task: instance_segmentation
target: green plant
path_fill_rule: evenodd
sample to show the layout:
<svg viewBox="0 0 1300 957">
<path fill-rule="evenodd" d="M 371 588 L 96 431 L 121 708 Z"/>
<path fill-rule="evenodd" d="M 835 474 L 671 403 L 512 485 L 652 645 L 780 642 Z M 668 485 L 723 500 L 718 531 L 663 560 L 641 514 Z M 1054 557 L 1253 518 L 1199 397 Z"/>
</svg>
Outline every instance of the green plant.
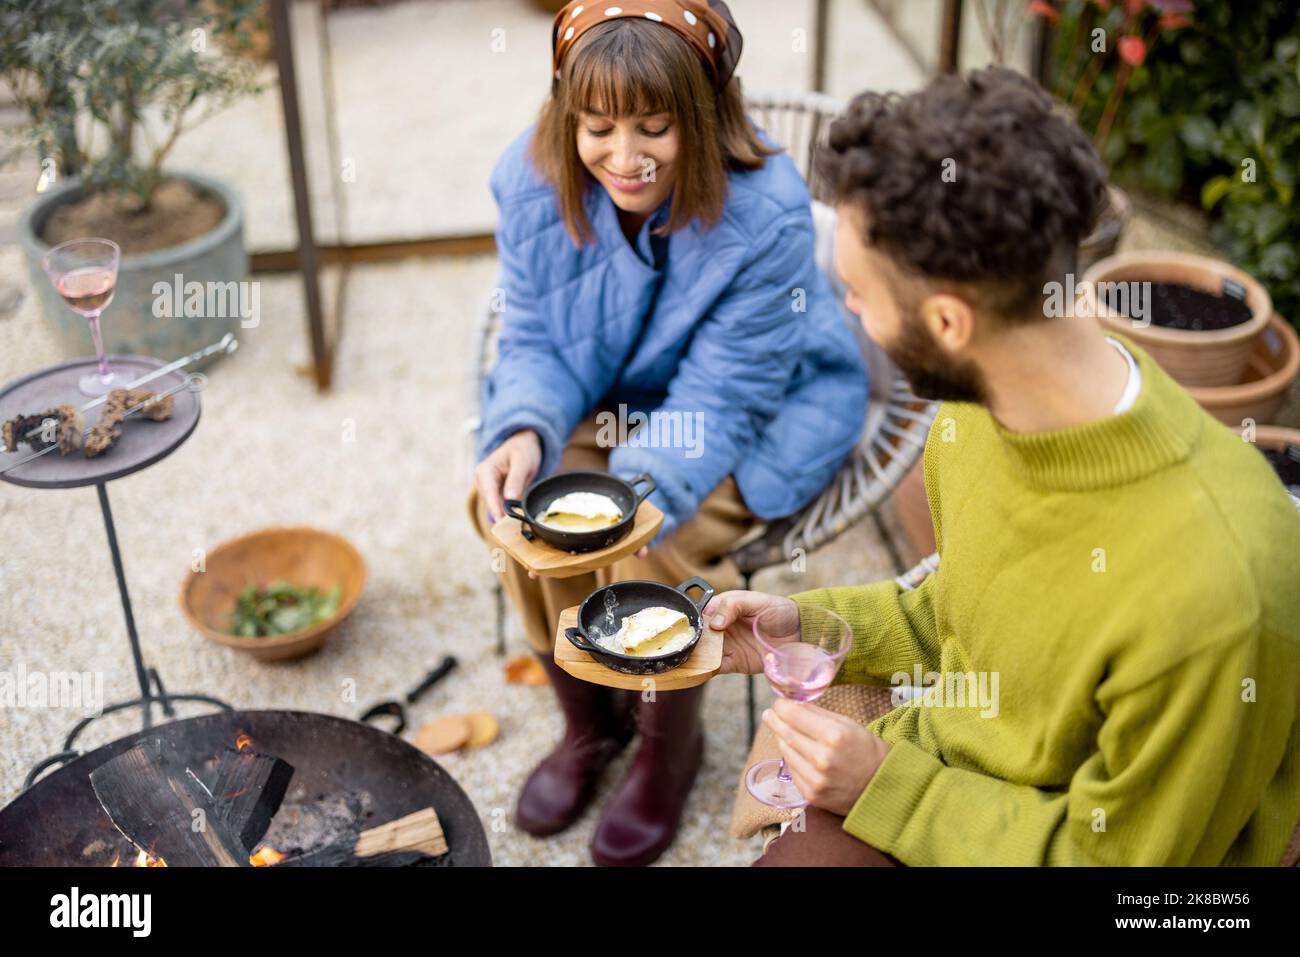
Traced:
<svg viewBox="0 0 1300 957">
<path fill-rule="evenodd" d="M 1119 57 L 1089 61 L 1084 69 L 1096 75 L 1071 101 L 1086 124 L 1100 122 L 1122 81 L 1125 90 L 1101 149 L 1117 178 L 1144 189 L 1201 205 L 1211 214 L 1211 237 L 1227 256 L 1267 285 L 1278 312 L 1300 327 L 1300 208 L 1296 204 L 1297 156 L 1300 151 L 1300 5 L 1291 0 L 1256 0 L 1250 3 L 1197 0 L 1190 24 L 1144 36 L 1141 60 L 1125 71 Z M 1118 4 L 1100 5 L 1075 0 L 1056 5 L 1055 86 L 1059 94 L 1076 74 L 1080 57 L 1072 54 L 1094 23 L 1118 17 Z"/>
<path fill-rule="evenodd" d="M 227 40 L 246 47 L 258 0 L 2 0 L 0 7 L 0 78 L 9 86 L 30 120 L 22 140 L 38 149 L 45 179 L 80 175 L 91 191 L 109 190 L 145 209 L 163 178 L 166 158 L 182 133 L 239 96 L 257 90 L 250 64 L 238 58 L 220 55 L 214 41 Z"/>
</svg>

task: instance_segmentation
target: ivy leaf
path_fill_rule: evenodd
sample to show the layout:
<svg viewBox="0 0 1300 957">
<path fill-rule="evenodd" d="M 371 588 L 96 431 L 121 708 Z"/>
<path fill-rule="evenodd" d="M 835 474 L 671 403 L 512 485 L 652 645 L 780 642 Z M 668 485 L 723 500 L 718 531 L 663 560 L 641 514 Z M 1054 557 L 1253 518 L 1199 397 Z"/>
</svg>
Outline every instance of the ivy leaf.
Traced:
<svg viewBox="0 0 1300 957">
<path fill-rule="evenodd" d="M 1201 190 L 1201 204 L 1204 209 L 1209 210 L 1216 206 L 1231 189 L 1234 181 L 1232 177 L 1220 175 L 1206 181 Z"/>
</svg>

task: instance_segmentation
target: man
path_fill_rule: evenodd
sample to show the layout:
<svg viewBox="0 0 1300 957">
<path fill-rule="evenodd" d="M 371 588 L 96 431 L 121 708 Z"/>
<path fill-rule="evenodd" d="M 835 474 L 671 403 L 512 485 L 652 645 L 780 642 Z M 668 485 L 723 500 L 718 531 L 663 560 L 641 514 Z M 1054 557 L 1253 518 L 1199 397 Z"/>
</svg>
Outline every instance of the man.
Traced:
<svg viewBox="0 0 1300 957">
<path fill-rule="evenodd" d="M 724 670 L 758 674 L 763 669 L 750 625 L 765 608 L 785 608 L 794 634 L 801 605 L 830 607 L 851 623 L 856 639 L 836 681 L 932 685 L 924 697 L 898 706 L 866 727 L 817 706 L 780 700 L 764 716 L 810 809 L 806 829 L 790 828 L 765 856 L 780 863 L 1273 865 L 1282 861 L 1300 814 L 1300 518 L 1260 452 L 1213 420 L 1129 339 L 1105 335 L 1090 316 L 1054 315 L 1077 249 L 1103 203 L 1105 169 L 1084 136 L 1033 83 L 1010 71 L 991 69 L 964 78 L 946 77 L 905 98 L 860 95 L 834 125 L 819 164 L 838 206 L 836 256 L 850 308 L 922 396 L 943 400 L 928 440 L 923 471 L 942 562 L 914 592 L 890 582 L 806 592 L 789 599 L 746 591 L 719 595 L 705 612 L 726 635 Z"/>
</svg>

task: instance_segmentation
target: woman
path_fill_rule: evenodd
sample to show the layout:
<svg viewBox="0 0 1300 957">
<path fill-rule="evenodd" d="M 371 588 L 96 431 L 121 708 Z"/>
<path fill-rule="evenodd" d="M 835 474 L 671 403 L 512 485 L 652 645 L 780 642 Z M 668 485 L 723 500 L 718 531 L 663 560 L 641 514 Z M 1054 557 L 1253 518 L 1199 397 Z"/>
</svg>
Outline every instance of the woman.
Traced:
<svg viewBox="0 0 1300 957">
<path fill-rule="evenodd" d="M 552 648 L 558 615 L 604 582 L 643 577 L 675 584 L 699 574 L 721 591 L 739 583 L 727 553 L 758 521 L 792 514 L 824 488 L 861 432 L 867 395 L 866 373 L 854 337 L 814 260 L 809 194 L 797 170 L 745 117 L 735 67 L 742 39 L 724 2 L 659 0 L 616 5 L 569 3 L 554 21 L 552 92 L 537 122 L 510 146 L 492 173 L 491 186 L 500 210 L 497 243 L 502 269 L 498 292 L 503 317 L 498 360 L 484 387 L 476 488 L 469 507 L 481 534 L 503 515 L 503 499 L 520 497 L 531 481 L 559 469 L 594 468 L 629 477 L 645 471 L 658 483 L 651 499 L 667 516 L 653 546 L 596 573 L 562 580 L 531 578 L 512 562 L 502 571 L 505 586 L 557 694 L 567 724 L 563 741 L 529 776 L 517 804 L 516 823 L 534 835 L 554 834 L 573 823 L 592 800 L 601 771 L 639 729 L 642 743 L 625 780 L 604 808 L 591 845 L 597 864 L 649 864 L 670 845 L 702 758 L 701 688 L 637 697 L 574 679 L 553 665 Z M 656 415 L 666 425 L 622 443 L 604 412 L 621 422 Z"/>
</svg>

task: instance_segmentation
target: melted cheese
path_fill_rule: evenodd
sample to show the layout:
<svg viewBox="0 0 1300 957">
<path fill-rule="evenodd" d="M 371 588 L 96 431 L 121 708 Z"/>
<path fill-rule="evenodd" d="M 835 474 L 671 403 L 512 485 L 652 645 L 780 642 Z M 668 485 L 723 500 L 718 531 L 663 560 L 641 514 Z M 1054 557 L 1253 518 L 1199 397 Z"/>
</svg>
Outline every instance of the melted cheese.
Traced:
<svg viewBox="0 0 1300 957">
<path fill-rule="evenodd" d="M 695 631 L 688 618 L 684 613 L 658 606 L 644 609 L 623 619 L 620 629 L 614 636 L 615 643 L 621 646 L 624 654 L 647 657 L 665 655 L 682 649 L 695 637 Z"/>
<path fill-rule="evenodd" d="M 561 531 L 578 532 L 600 530 L 617 524 L 623 517 L 621 511 L 613 500 L 606 496 L 589 492 L 573 492 L 553 500 L 547 507 L 539 521 L 548 527 Z"/>
</svg>

